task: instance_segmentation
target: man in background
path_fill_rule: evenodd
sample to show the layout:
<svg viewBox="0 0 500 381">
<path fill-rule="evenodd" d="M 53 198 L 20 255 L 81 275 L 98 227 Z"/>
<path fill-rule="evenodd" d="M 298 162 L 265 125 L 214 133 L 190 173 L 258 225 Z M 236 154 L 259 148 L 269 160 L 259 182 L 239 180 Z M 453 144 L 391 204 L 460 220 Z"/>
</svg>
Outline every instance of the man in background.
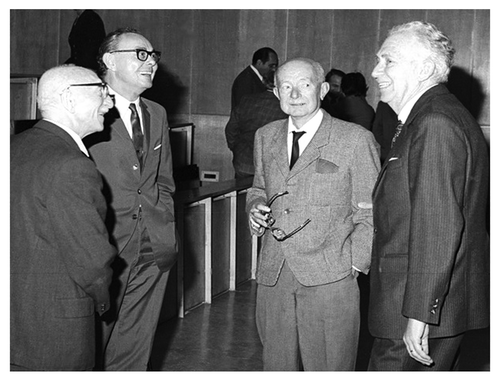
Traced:
<svg viewBox="0 0 500 381">
<path fill-rule="evenodd" d="M 11 159 L 10 176 L 10 245 L 11 249 L 10 272 L 10 334 L 11 370 L 49 371 L 62 370 L 93 370 L 95 358 L 95 313 L 102 315 L 110 308 L 109 287 L 112 275 L 111 264 L 117 251 L 110 243 L 104 220 L 107 207 L 102 192 L 102 179 L 82 142 L 82 138 L 103 129 L 104 115 L 112 106 L 106 86 L 92 70 L 70 65 L 53 68 L 44 73 L 39 81 L 37 102 L 42 118 L 34 127 L 12 137 L 10 148 Z"/>
<path fill-rule="evenodd" d="M 372 73 L 379 86 L 382 101 L 388 103 L 398 116 L 400 123 L 392 141 L 392 147 L 382 169 L 373 193 L 375 237 L 370 278 L 369 331 L 375 337 L 368 370 L 395 371 L 438 370 L 448 371 L 454 369 L 460 344 L 466 331 L 489 326 L 489 239 L 486 227 L 487 200 L 489 185 L 489 164 L 487 144 L 479 125 L 465 108 L 445 86 L 455 52 L 448 37 L 430 23 L 411 22 L 393 28 L 377 54 L 378 62 Z"/>
<path fill-rule="evenodd" d="M 274 78 L 273 81 L 269 83 L 266 91 L 252 94 L 248 94 L 243 97 L 238 105 L 232 112 L 228 123 L 225 129 L 226 140 L 229 148 L 233 154 L 233 165 L 236 178 L 252 177 L 254 173 L 253 154 L 255 132 L 261 127 L 273 121 L 280 119 L 284 119 L 288 116 L 282 111 L 278 98 L 273 94 L 274 82 Z"/>
<path fill-rule="evenodd" d="M 87 143 L 91 155 L 104 178 L 107 199 L 110 209 L 107 220 L 108 229 L 118 249 L 118 257 L 114 264 L 115 278 L 112 287 L 113 307 L 102 326 L 103 363 L 98 366 L 105 370 L 148 370 L 148 364 L 170 269 L 175 262 L 177 254 L 177 239 L 174 218 L 174 203 L 172 198 L 175 188 L 172 172 L 172 162 L 166 111 L 161 105 L 141 97 L 141 93 L 152 86 L 160 55 L 146 38 L 133 29 L 119 29 L 106 37 L 100 48 L 101 75 L 108 85 L 115 103 L 106 120 L 105 131 L 92 137 Z"/>
<path fill-rule="evenodd" d="M 278 65 L 278 57 L 276 52 L 272 49 L 268 47 L 264 47 L 254 52 L 251 65 L 245 68 L 236 78 L 233 83 L 231 93 L 231 110 L 234 110 L 244 95 L 266 91 L 268 82 L 273 82 L 272 79 Z"/>
</svg>

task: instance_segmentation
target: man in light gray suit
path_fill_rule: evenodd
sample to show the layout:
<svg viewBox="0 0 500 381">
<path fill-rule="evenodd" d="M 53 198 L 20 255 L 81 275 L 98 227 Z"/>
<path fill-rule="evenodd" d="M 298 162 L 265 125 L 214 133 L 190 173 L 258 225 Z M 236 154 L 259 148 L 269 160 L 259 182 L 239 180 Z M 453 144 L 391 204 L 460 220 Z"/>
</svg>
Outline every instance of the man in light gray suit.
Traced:
<svg viewBox="0 0 500 381">
<path fill-rule="evenodd" d="M 252 234 L 264 235 L 257 275 L 257 326 L 264 350 L 263 356 L 264 370 L 354 370 L 359 332 L 359 290 L 356 278 L 359 271 L 367 273 L 369 269 L 372 237 L 371 193 L 379 171 L 378 147 L 371 133 L 360 126 L 333 118 L 320 109 L 321 101 L 328 91 L 329 85 L 324 82 L 324 71 L 318 63 L 308 59 L 299 58 L 287 62 L 277 70 L 275 94 L 289 119 L 272 122 L 256 132 L 254 155 L 255 173 L 253 186 L 247 196 L 247 208 Z M 305 132 L 296 145 L 291 136 L 298 132 Z"/>
</svg>

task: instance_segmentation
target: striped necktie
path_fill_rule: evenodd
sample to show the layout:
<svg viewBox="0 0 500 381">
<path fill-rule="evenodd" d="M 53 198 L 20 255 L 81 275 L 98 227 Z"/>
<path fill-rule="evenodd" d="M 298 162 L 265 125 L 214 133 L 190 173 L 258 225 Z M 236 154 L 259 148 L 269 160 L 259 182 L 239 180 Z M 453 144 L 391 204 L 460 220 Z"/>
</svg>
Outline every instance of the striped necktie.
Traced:
<svg viewBox="0 0 500 381">
<path fill-rule="evenodd" d="M 136 107 L 135 103 L 131 103 L 129 107 L 131 111 L 132 138 L 135 150 L 141 166 L 142 166 L 143 150 L 143 139 L 144 139 L 141 127 L 140 121 Z"/>
<path fill-rule="evenodd" d="M 395 130 L 395 133 L 392 140 L 391 144 L 391 148 L 393 147 L 402 130 L 402 128 L 404 124 L 400 121 L 398 119 L 398 123 Z"/>
</svg>

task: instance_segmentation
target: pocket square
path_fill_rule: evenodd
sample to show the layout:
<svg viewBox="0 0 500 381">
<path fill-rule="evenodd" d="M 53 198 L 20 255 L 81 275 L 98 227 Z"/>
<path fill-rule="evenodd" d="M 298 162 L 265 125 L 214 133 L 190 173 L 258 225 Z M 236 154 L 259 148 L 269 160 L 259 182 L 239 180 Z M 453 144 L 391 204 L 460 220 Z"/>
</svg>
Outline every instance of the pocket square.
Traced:
<svg viewBox="0 0 500 381">
<path fill-rule="evenodd" d="M 159 149 L 162 145 L 163 144 L 160 144 L 156 146 L 156 148 L 155 146 L 153 150 L 155 150 Z"/>
<path fill-rule="evenodd" d="M 396 157 L 391 157 L 391 159 L 390 157 L 388 161 L 390 162 L 391 161 L 397 160 L 400 158 Z"/>
<path fill-rule="evenodd" d="M 325 174 L 330 173 L 334 173 L 338 172 L 339 168 L 336 164 L 327 160 L 323 159 L 319 159 L 317 162 L 316 167 L 316 173 L 320 173 Z"/>
</svg>

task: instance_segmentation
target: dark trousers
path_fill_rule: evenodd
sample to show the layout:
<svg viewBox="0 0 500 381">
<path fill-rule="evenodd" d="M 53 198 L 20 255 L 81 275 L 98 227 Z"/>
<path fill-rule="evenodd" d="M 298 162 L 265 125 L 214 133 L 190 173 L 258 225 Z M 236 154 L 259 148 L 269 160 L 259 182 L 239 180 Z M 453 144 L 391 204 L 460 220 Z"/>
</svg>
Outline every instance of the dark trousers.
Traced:
<svg viewBox="0 0 500 381">
<path fill-rule="evenodd" d="M 275 286 L 258 285 L 256 313 L 258 330 L 263 346 L 263 356 L 264 370 L 317 370 L 354 370 L 357 352 L 360 322 L 359 289 L 356 278 L 351 275 L 337 282 L 324 285 L 307 287 L 299 283 L 285 262 L 284 267 Z"/>
<path fill-rule="evenodd" d="M 137 230 L 131 240 L 128 247 L 124 249 L 118 262 L 123 266 L 114 282 L 114 296 L 116 304 L 116 309 L 107 320 L 102 322 L 102 340 L 103 354 L 96 369 L 121 371 L 128 370 L 143 371 L 147 370 L 156 330 L 161 309 L 169 273 L 160 271 L 154 259 L 147 229 L 139 223 Z"/>
<path fill-rule="evenodd" d="M 403 340 L 396 340 L 375 338 L 373 345 L 368 367 L 368 371 L 447 371 L 456 370 L 458 363 L 458 356 L 460 344 L 464 335 L 462 334 L 457 336 L 444 338 L 429 339 L 429 354 L 435 363 L 429 367 L 420 363 L 409 356 Z"/>
</svg>

